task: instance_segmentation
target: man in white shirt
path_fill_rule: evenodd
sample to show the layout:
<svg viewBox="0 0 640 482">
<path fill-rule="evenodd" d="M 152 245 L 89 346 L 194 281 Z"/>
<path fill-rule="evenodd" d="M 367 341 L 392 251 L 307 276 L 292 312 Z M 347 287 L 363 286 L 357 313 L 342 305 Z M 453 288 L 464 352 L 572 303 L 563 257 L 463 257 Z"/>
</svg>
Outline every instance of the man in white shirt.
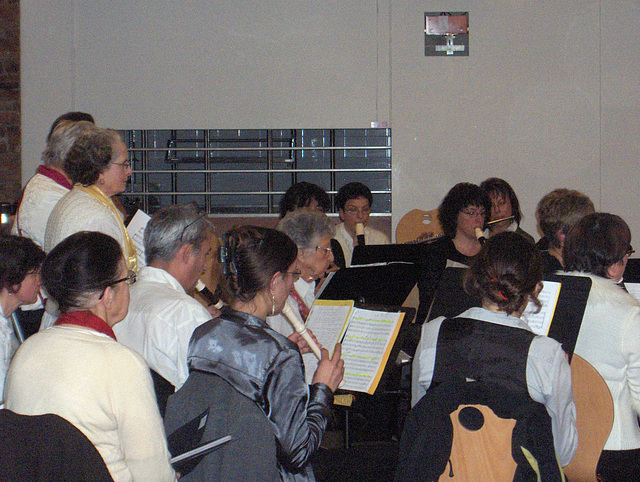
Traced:
<svg viewBox="0 0 640 482">
<path fill-rule="evenodd" d="M 144 357 L 151 368 L 174 386 L 177 391 L 188 378 L 187 357 L 188 344 L 195 328 L 215 316 L 187 293 L 193 290 L 209 259 L 211 250 L 211 226 L 204 216 L 200 215 L 194 205 L 181 205 L 164 208 L 153 215 L 145 230 L 144 241 L 147 266 L 141 269 L 130 291 L 131 300 L 127 317 L 113 328 L 118 341 L 134 350 Z"/>
</svg>

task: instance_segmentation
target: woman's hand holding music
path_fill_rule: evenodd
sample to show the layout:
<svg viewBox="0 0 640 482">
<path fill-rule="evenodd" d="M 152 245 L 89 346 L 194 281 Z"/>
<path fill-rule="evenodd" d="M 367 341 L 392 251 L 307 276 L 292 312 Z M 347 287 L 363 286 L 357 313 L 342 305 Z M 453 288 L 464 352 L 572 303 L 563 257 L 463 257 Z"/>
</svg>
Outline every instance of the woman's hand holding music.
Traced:
<svg viewBox="0 0 640 482">
<path fill-rule="evenodd" d="M 344 375 L 344 362 L 341 357 L 342 345 L 338 343 L 335 347 L 333 357 L 330 357 L 327 349 L 323 348 L 321 351 L 322 355 L 312 381 L 312 384 L 319 383 L 325 383 L 333 392 L 339 387 Z"/>
</svg>

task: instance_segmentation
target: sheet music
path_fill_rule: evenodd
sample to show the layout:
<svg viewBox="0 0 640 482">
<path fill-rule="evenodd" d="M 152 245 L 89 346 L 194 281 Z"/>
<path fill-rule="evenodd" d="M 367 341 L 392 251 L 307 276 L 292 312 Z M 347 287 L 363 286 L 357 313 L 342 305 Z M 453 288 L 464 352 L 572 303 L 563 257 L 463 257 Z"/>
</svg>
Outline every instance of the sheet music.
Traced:
<svg viewBox="0 0 640 482">
<path fill-rule="evenodd" d="M 138 254 L 138 261 L 141 266 L 145 264 L 145 252 L 143 238 L 145 228 L 151 218 L 142 210 L 138 209 L 127 227 L 128 232 L 131 237 Z"/>
<path fill-rule="evenodd" d="M 311 329 L 320 343 L 331 352 L 338 341 L 342 340 L 342 357 L 344 361 L 345 371 L 343 389 L 372 393 L 378 383 L 386 362 L 405 313 L 377 311 L 355 308 L 353 300 L 317 300 L 313 305 L 306 324 L 307 328 Z M 313 358 L 313 354 L 307 354 L 303 356 L 305 364 L 305 375 L 307 383 L 311 383 L 317 364 L 317 359 Z"/>
<path fill-rule="evenodd" d="M 455 261 L 448 259 L 447 259 L 445 267 L 446 268 L 452 267 L 453 268 L 468 268 L 468 265 Z"/>
<path fill-rule="evenodd" d="M 542 305 L 539 312 L 536 313 L 537 308 L 535 304 L 530 301 L 521 318 L 527 323 L 534 333 L 541 335 L 547 335 L 557 304 L 561 286 L 560 282 L 544 281 L 542 290 L 538 296 L 539 301 Z"/>
<path fill-rule="evenodd" d="M 333 350 L 336 344 L 343 334 L 349 314 L 354 304 L 353 300 L 334 301 L 320 300 L 316 300 L 312 306 L 306 324 L 307 329 L 310 329 L 316 337 L 319 343 L 333 355 Z M 308 385 L 310 384 L 317 366 L 317 359 L 313 353 L 303 355 L 305 367 L 305 374 Z"/>
<path fill-rule="evenodd" d="M 387 262 L 378 262 L 366 264 L 362 264 L 354 265 L 349 266 L 350 269 L 365 268 L 370 267 L 387 266 L 397 264 L 413 264 L 413 263 L 405 261 L 391 261 Z"/>
<path fill-rule="evenodd" d="M 343 349 L 342 356 L 345 366 L 344 389 L 357 391 L 368 392 L 373 383 L 379 378 L 380 371 L 384 369 L 381 364 L 391 347 L 389 342 L 396 333 L 403 313 L 365 310 L 354 308 L 351 314 L 342 345 Z"/>
<path fill-rule="evenodd" d="M 640 283 L 630 283 L 624 282 L 624 286 L 630 295 L 631 294 L 634 298 L 640 302 Z"/>
</svg>

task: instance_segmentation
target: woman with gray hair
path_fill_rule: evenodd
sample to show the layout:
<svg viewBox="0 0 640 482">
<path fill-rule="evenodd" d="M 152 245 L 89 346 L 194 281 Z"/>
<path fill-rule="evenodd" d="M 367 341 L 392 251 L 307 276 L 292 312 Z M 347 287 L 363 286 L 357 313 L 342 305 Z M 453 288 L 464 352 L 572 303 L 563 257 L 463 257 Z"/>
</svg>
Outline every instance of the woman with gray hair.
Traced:
<svg viewBox="0 0 640 482">
<path fill-rule="evenodd" d="M 47 222 L 44 250 L 48 253 L 58 244 L 72 234 L 82 231 L 96 231 L 109 235 L 117 241 L 123 250 L 127 269 L 136 273 L 138 269 L 138 258 L 136 248 L 125 226 L 122 214 L 110 198 L 124 191 L 129 177 L 132 172 L 127 150 L 119 134 L 113 130 L 94 127 L 80 135 L 69 151 L 64 162 L 64 169 L 74 185 L 72 190 L 63 196 L 53 209 Z M 51 326 L 59 314 L 52 301 L 47 301 L 46 308 L 41 324 L 41 329 Z"/>
<path fill-rule="evenodd" d="M 298 249 L 294 272 L 294 284 L 287 301 L 293 310 L 304 322 L 308 316 L 311 306 L 315 300 L 315 293 L 316 281 L 322 277 L 334 260 L 331 248 L 331 239 L 334 233 L 333 225 L 327 216 L 316 211 L 301 210 L 288 213 L 278 224 L 277 229 L 287 235 L 296 245 Z M 295 332 L 284 316 L 280 313 L 279 315 L 267 317 L 267 322 L 271 328 L 287 337 L 298 345 L 302 352 L 306 353 L 310 351 L 309 347 L 299 334 Z"/>
<path fill-rule="evenodd" d="M 86 120 L 73 121 L 64 119 L 53 127 L 41 159 L 42 163 L 37 169 L 36 173 L 28 182 L 25 187 L 12 230 L 12 234 L 23 236 L 32 239 L 39 247 L 44 248 L 46 227 L 48 219 L 52 211 L 61 198 L 72 189 L 72 183 L 64 168 L 64 162 L 70 149 L 78 137 L 96 126 Z"/>
<path fill-rule="evenodd" d="M 48 220 L 45 238 L 45 251 L 48 252 L 60 242 L 72 234 L 85 230 L 102 232 L 116 239 L 122 248 L 128 269 L 137 273 L 138 269 L 138 261 L 136 249 L 123 221 L 123 216 L 110 198 L 124 191 L 132 171 L 127 150 L 119 134 L 113 130 L 96 127 L 80 136 L 72 146 L 64 163 L 64 168 L 75 187 L 61 199 L 53 210 Z"/>
</svg>

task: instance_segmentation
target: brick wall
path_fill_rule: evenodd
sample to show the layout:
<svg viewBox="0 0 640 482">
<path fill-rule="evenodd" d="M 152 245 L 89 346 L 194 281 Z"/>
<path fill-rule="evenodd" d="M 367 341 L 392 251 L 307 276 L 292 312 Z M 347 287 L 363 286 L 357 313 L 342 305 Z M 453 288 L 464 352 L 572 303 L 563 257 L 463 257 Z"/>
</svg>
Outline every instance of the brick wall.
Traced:
<svg viewBox="0 0 640 482">
<path fill-rule="evenodd" d="M 21 143 L 20 120 L 20 68 L 19 15 L 19 0 L 0 0 L 0 202 L 13 202 L 17 200 L 20 194 L 21 186 Z"/>
</svg>

